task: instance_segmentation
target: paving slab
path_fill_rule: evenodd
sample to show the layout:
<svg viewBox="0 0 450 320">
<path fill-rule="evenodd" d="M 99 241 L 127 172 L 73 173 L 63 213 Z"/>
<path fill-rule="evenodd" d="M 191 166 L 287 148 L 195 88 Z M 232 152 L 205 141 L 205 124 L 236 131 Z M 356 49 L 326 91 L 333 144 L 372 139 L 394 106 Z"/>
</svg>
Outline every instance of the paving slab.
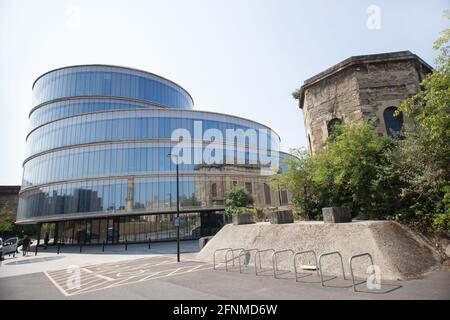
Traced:
<svg viewBox="0 0 450 320">
<path fill-rule="evenodd" d="M 213 270 L 213 266 L 206 262 L 185 260 L 179 263 L 171 256 L 154 256 L 87 266 L 80 268 L 80 288 L 71 287 L 69 279 L 72 274 L 67 269 L 0 278 L 0 299 L 169 299 L 176 300 L 195 299 L 279 300 L 318 299 L 322 300 L 335 299 L 450 299 L 450 272 L 448 268 L 435 271 L 420 279 L 401 281 L 382 281 L 380 290 L 368 290 L 364 281 L 359 281 L 358 292 L 353 292 L 351 280 L 332 276 L 326 276 L 325 287 L 321 286 L 319 278 L 315 275 L 302 277 L 297 283 L 292 272 L 282 273 L 276 280 L 271 270 L 255 275 L 251 267 L 244 268 L 242 273 L 235 267 L 225 271 L 223 264 L 218 265 L 217 270 Z"/>
</svg>

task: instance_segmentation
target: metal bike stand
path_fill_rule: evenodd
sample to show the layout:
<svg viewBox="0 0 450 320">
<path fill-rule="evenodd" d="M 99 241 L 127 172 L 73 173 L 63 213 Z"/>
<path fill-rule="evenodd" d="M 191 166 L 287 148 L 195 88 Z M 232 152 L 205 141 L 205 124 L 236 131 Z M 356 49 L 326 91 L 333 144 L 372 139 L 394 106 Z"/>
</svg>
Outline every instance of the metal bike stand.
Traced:
<svg viewBox="0 0 450 320">
<path fill-rule="evenodd" d="M 232 250 L 232 248 L 220 248 L 222 249 L 218 249 L 214 251 L 213 256 L 213 270 L 217 269 L 216 268 L 216 264 L 215 261 L 216 253 L 222 251 L 228 250 Z"/>
<path fill-rule="evenodd" d="M 239 272 L 242 273 L 241 258 L 241 257 L 246 255 L 246 254 L 251 252 L 254 251 L 258 251 L 258 249 L 247 249 L 249 250 L 245 250 L 241 251 L 241 252 L 238 257 L 239 267 Z"/>
<path fill-rule="evenodd" d="M 295 272 L 295 279 L 297 283 L 298 279 L 297 274 L 298 274 L 297 270 L 296 257 L 302 255 L 306 254 L 311 253 L 314 255 L 314 259 L 315 263 L 317 276 L 319 276 L 319 271 L 317 257 L 315 251 L 311 250 L 305 250 L 307 251 L 296 252 L 293 257 L 294 268 Z"/>
<path fill-rule="evenodd" d="M 344 268 L 342 256 L 338 251 L 334 251 L 334 252 L 325 253 L 320 255 L 319 258 L 319 270 L 321 281 L 321 285 L 324 286 L 323 276 L 321 264 L 321 259 L 326 256 L 333 255 L 337 255 L 340 257 L 342 272 L 344 281 L 346 279 L 345 277 L 345 273 Z"/>
<path fill-rule="evenodd" d="M 291 249 L 287 249 L 285 250 L 275 251 L 272 255 L 273 270 L 274 278 L 278 278 L 277 277 L 276 271 L 278 271 L 277 258 L 276 258 L 278 254 L 282 253 L 289 252 L 293 255 L 294 255 L 294 251 Z"/>
<path fill-rule="evenodd" d="M 261 270 L 262 268 L 260 254 L 266 252 L 275 252 L 275 250 L 273 249 L 263 249 L 265 250 L 260 250 L 256 251 L 255 256 L 255 274 L 258 275 L 257 260 L 258 256 L 259 258 L 259 266 Z"/>
<path fill-rule="evenodd" d="M 228 255 L 231 251 L 232 257 L 232 263 L 233 267 L 235 264 L 234 260 L 235 260 L 234 252 L 236 251 L 240 251 L 240 253 L 246 249 L 242 248 L 238 248 L 236 249 L 228 249 L 230 250 L 226 251 L 225 258 L 225 269 L 228 273 Z"/>
<path fill-rule="evenodd" d="M 368 253 L 363 253 L 361 254 L 355 255 L 350 257 L 349 261 L 350 271 L 352 279 L 353 287 L 354 292 L 357 292 L 356 287 L 354 275 L 353 271 L 352 264 L 353 259 L 361 257 L 368 256 L 371 262 L 371 265 L 374 265 L 372 255 Z"/>
</svg>

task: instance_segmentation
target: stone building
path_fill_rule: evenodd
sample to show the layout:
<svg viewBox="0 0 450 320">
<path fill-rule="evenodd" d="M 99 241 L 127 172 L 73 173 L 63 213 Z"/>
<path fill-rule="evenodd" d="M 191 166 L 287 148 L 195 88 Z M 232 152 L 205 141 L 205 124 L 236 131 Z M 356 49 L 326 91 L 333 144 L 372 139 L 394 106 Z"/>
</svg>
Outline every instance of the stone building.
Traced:
<svg viewBox="0 0 450 320">
<path fill-rule="evenodd" d="M 306 80 L 299 91 L 299 106 L 303 112 L 308 144 L 310 152 L 314 153 L 318 151 L 333 129 L 333 125 L 338 123 L 353 124 L 372 118 L 376 124 L 376 130 L 382 135 L 394 135 L 404 125 L 412 125 L 412 121 L 402 115 L 395 116 L 394 112 L 401 102 L 419 91 L 421 81 L 427 73 L 431 72 L 432 67 L 416 55 L 408 51 L 358 56 L 351 57 Z"/>
<path fill-rule="evenodd" d="M 195 197 L 203 206 L 208 206 L 212 207 L 225 205 L 227 192 L 236 186 L 244 187 L 251 195 L 254 201 L 254 207 L 266 207 L 287 205 L 290 196 L 287 191 L 275 188 L 270 186 L 268 176 L 261 175 L 261 167 L 249 165 L 229 165 L 223 164 L 221 165 L 203 165 L 199 166 L 195 169 L 198 174 L 195 179 L 196 190 Z M 280 157 L 284 158 L 287 154 L 282 153 Z M 204 178 L 208 176 L 213 176 L 209 178 Z"/>
</svg>

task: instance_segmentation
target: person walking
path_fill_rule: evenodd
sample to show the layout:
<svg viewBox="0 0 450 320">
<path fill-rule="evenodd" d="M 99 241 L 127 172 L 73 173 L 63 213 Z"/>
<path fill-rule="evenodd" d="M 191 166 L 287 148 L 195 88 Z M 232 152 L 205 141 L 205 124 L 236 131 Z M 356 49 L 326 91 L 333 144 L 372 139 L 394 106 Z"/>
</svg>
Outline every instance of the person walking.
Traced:
<svg viewBox="0 0 450 320">
<path fill-rule="evenodd" d="M 49 240 L 49 234 L 50 233 L 46 232 L 44 238 L 44 249 L 47 249 L 48 244 Z"/>
<path fill-rule="evenodd" d="M 32 242 L 28 235 L 25 235 L 25 238 L 23 239 L 22 246 L 22 250 L 23 256 L 26 256 L 30 248 L 30 246 L 32 243 Z"/>
</svg>

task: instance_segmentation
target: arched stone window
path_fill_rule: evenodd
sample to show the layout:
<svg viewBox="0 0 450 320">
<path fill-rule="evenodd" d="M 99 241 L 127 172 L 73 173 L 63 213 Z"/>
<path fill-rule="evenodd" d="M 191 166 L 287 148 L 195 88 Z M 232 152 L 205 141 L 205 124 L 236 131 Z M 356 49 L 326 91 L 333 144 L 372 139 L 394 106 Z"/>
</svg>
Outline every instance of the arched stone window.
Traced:
<svg viewBox="0 0 450 320">
<path fill-rule="evenodd" d="M 245 188 L 249 194 L 252 194 L 253 192 L 252 183 L 250 182 L 245 182 Z"/>
<path fill-rule="evenodd" d="M 264 192 L 265 200 L 265 204 L 270 205 L 271 203 L 271 195 L 270 188 L 265 182 L 264 185 Z"/>
<path fill-rule="evenodd" d="M 308 134 L 308 141 L 309 151 L 312 155 L 312 146 L 311 141 L 310 134 Z"/>
<path fill-rule="evenodd" d="M 212 198 L 216 198 L 217 196 L 217 185 L 216 183 L 212 183 L 211 188 L 211 196 Z"/>
<path fill-rule="evenodd" d="M 384 110 L 383 115 L 384 120 L 386 128 L 387 134 L 392 137 L 398 137 L 400 131 L 403 125 L 403 115 L 401 112 L 400 114 L 396 116 L 395 113 L 398 109 L 395 107 L 389 107 Z"/>
<path fill-rule="evenodd" d="M 328 135 L 329 136 L 334 136 L 338 134 L 336 127 L 342 124 L 342 120 L 338 118 L 334 118 L 330 120 L 327 125 Z"/>
<path fill-rule="evenodd" d="M 288 204 L 288 197 L 287 192 L 286 190 L 282 190 L 280 193 L 281 199 L 281 203 L 284 205 Z"/>
</svg>

